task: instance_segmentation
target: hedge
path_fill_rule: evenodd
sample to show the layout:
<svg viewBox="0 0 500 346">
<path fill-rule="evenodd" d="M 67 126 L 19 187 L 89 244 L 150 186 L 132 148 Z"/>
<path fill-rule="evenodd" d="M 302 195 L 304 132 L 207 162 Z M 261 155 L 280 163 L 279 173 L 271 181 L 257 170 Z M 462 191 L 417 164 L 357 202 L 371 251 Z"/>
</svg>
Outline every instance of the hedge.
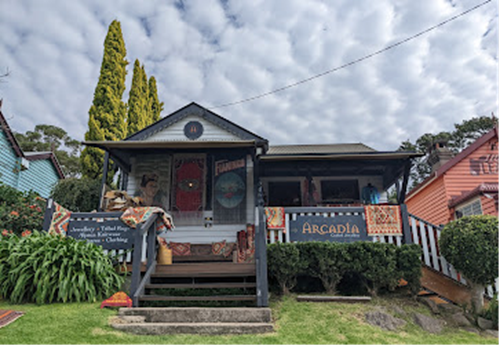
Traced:
<svg viewBox="0 0 500 346">
<path fill-rule="evenodd" d="M 269 276 L 270 281 L 276 280 L 281 288 L 282 293 L 287 293 L 295 286 L 297 276 L 307 276 L 320 279 L 324 289 L 329 294 L 335 293 L 337 285 L 344 276 L 354 274 L 360 278 L 362 284 L 371 295 L 376 296 L 381 289 L 394 290 L 402 278 L 407 282 L 407 287 L 412 294 L 416 294 L 420 288 L 421 266 L 421 248 L 415 244 L 398 247 L 392 244 L 388 244 L 365 242 L 345 243 L 323 242 L 300 242 L 302 243 L 276 244 L 270 244 L 267 249 Z"/>
</svg>

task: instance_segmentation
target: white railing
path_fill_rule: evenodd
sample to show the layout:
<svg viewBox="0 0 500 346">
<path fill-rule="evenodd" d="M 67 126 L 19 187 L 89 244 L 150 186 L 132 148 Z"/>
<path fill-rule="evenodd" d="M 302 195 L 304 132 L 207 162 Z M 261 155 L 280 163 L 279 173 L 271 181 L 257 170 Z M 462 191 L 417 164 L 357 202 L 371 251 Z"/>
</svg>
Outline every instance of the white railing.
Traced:
<svg viewBox="0 0 500 346">
<path fill-rule="evenodd" d="M 409 214 L 409 219 L 411 230 L 412 239 L 413 243 L 420 244 L 422 249 L 422 262 L 427 266 L 437 271 L 450 278 L 463 284 L 467 284 L 467 283 L 463 276 L 449 263 L 446 260 L 440 253 L 439 245 L 439 241 L 441 233 L 441 227 L 432 224 L 414 215 Z M 490 285 L 485 288 L 485 294 L 490 297 L 499 292 L 499 279 L 497 278 L 494 285 Z"/>
</svg>

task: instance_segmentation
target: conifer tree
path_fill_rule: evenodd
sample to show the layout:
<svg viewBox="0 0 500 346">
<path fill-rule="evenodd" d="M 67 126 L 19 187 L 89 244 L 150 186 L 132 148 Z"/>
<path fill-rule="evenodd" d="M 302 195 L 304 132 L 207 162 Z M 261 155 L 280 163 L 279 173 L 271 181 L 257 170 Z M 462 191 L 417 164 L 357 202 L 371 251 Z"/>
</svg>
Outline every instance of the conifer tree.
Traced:
<svg viewBox="0 0 500 346">
<path fill-rule="evenodd" d="M 149 125 L 148 116 L 148 103 L 147 78 L 143 67 L 141 67 L 138 59 L 136 59 L 134 64 L 132 84 L 129 94 L 128 107 L 127 128 L 129 136 Z"/>
<path fill-rule="evenodd" d="M 154 76 L 149 77 L 149 85 L 148 83 L 149 89 L 149 106 L 150 124 L 160 120 L 160 114 L 163 109 L 163 107 L 164 103 L 159 101 L 157 90 L 156 80 Z"/>
<path fill-rule="evenodd" d="M 85 135 L 85 141 L 113 141 L 122 139 L 127 135 L 126 121 L 126 105 L 122 102 L 122 98 L 125 86 L 126 67 L 128 63 L 125 58 L 126 54 L 126 50 L 122 34 L 120 22 L 114 20 L 109 26 L 107 35 L 104 44 L 104 51 L 99 80 L 95 89 L 93 103 L 89 111 L 88 131 Z M 97 178 L 102 174 L 103 158 L 103 151 L 93 147 L 88 147 L 83 150 L 81 157 L 82 170 L 83 176 L 91 178 Z M 113 177 L 113 171 L 109 176 Z"/>
</svg>

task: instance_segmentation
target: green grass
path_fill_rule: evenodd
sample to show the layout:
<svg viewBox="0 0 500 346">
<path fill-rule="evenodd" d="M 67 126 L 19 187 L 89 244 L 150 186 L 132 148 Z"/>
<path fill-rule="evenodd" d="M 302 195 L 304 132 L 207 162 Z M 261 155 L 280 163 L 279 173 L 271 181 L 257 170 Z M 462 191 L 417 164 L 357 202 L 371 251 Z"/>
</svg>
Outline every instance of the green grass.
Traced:
<svg viewBox="0 0 500 346">
<path fill-rule="evenodd" d="M 498 344 L 498 339 L 481 336 L 461 330 L 448 327 L 439 335 L 431 335 L 423 331 L 406 317 L 409 323 L 398 332 L 388 332 L 364 323 L 364 315 L 367 311 L 374 310 L 376 305 L 386 306 L 397 303 L 407 312 L 417 311 L 428 313 L 425 308 L 409 301 L 396 298 L 390 299 L 379 299 L 370 304 L 302 303 L 296 302 L 293 296 L 271 302 L 276 332 L 262 335 L 199 336 L 193 335 L 137 336 L 116 331 L 108 326 L 108 320 L 118 312 L 110 309 L 100 309 L 98 304 L 78 303 L 42 305 L 11 305 L 0 301 L 0 309 L 12 309 L 26 312 L 26 314 L 12 324 L 0 329 L 0 344 Z"/>
</svg>

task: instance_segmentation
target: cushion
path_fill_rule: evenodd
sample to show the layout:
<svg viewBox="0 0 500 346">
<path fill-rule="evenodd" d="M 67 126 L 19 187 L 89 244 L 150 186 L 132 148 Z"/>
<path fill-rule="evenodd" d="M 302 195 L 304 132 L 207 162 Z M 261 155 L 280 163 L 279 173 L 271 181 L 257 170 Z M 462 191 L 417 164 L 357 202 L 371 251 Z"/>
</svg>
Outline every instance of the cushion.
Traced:
<svg viewBox="0 0 500 346">
<path fill-rule="evenodd" d="M 224 257 L 228 257 L 231 256 L 236 247 L 236 243 L 232 242 L 228 242 L 230 243 L 226 243 L 223 253 Z"/>
<path fill-rule="evenodd" d="M 226 240 L 224 240 L 220 242 L 212 242 L 212 254 L 215 255 L 223 255 L 225 250 L 226 244 Z"/>
<path fill-rule="evenodd" d="M 212 255 L 212 245 L 210 244 L 191 244 L 191 255 L 194 256 L 207 256 Z"/>
<path fill-rule="evenodd" d="M 173 256 L 187 256 L 191 255 L 191 243 L 182 243 L 170 242 L 170 247 L 172 251 Z"/>
</svg>

